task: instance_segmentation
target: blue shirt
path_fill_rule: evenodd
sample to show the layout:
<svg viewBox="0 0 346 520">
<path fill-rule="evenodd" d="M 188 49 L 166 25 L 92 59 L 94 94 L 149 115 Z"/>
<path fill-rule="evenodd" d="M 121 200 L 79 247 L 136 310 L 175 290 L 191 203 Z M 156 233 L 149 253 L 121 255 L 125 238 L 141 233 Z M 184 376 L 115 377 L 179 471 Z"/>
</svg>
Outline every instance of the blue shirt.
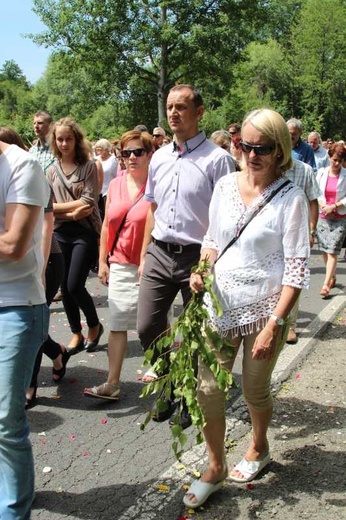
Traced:
<svg viewBox="0 0 346 520">
<path fill-rule="evenodd" d="M 316 165 L 317 170 L 321 168 L 324 168 L 330 165 L 329 156 L 327 150 L 325 149 L 320 145 L 314 152 L 315 159 Z"/>
<path fill-rule="evenodd" d="M 146 200 L 157 204 L 157 209 L 155 213 L 155 222 L 152 236 L 158 240 L 185 245 L 195 243 L 201 243 L 208 227 L 209 221 L 209 206 L 214 187 L 217 182 L 222 176 L 235 171 L 235 166 L 230 154 L 207 139 L 204 131 L 185 142 L 183 151 L 180 151 L 175 143 L 164 146 L 155 152 L 150 162 L 148 179 L 145 196 Z"/>
<path fill-rule="evenodd" d="M 296 145 L 292 150 L 292 158 L 296 160 L 299 160 L 303 162 L 309 164 L 316 172 L 316 166 L 314 152 L 311 146 L 307 143 L 301 139 L 299 139 L 297 144 Z"/>
</svg>

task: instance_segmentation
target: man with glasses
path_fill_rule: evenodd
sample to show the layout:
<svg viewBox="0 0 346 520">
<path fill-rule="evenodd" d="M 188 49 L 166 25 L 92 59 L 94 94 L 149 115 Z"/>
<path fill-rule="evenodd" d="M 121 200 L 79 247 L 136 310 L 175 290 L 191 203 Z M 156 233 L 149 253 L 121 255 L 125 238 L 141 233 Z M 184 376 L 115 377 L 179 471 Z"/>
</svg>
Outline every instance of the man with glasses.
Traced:
<svg viewBox="0 0 346 520">
<path fill-rule="evenodd" d="M 191 296 L 189 281 L 192 267 L 199 261 L 202 240 L 208 227 L 208 212 L 210 200 L 215 184 L 222 176 L 236 170 L 231 155 L 207 139 L 205 132 L 199 130 L 199 123 L 205 113 L 202 98 L 198 90 L 189 85 L 177 85 L 170 90 L 167 100 L 167 119 L 174 136 L 174 142 L 160 148 L 151 159 L 145 197 L 151 204 L 148 215 L 139 271 L 141 276 L 139 293 L 137 329 L 144 350 L 148 349 L 169 327 L 167 316 L 177 294 L 181 290 L 184 306 L 188 305 Z M 177 410 L 172 399 L 168 402 L 166 411 L 155 412 L 153 417 L 157 422 L 171 418 L 170 425 L 175 424 L 174 411 Z M 179 423 L 185 429 L 192 424 L 185 405 Z"/>
<path fill-rule="evenodd" d="M 155 127 L 157 128 L 154 128 L 152 136 L 153 138 L 153 143 L 155 150 L 159 149 L 163 144 L 166 133 L 164 129 L 160 127 Z"/>
</svg>

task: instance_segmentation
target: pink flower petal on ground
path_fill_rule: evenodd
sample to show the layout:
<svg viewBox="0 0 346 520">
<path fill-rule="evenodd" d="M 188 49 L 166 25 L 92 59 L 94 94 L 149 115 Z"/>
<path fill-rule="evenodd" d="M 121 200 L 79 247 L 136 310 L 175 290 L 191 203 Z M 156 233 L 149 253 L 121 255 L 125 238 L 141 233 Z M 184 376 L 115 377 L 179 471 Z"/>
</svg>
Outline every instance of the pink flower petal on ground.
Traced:
<svg viewBox="0 0 346 520">
<path fill-rule="evenodd" d="M 75 436 L 76 438 L 75 434 L 70 434 L 68 438 L 69 438 L 70 442 L 71 441 L 75 440 Z"/>
<path fill-rule="evenodd" d="M 107 424 L 108 422 L 109 421 L 105 418 L 102 418 L 101 421 L 102 424 Z"/>
<path fill-rule="evenodd" d="M 85 456 L 89 456 L 90 454 L 90 452 L 83 452 L 82 455 Z"/>
<path fill-rule="evenodd" d="M 301 375 L 300 374 L 296 374 L 295 379 L 296 377 L 296 381 L 297 380 L 301 379 Z"/>
</svg>

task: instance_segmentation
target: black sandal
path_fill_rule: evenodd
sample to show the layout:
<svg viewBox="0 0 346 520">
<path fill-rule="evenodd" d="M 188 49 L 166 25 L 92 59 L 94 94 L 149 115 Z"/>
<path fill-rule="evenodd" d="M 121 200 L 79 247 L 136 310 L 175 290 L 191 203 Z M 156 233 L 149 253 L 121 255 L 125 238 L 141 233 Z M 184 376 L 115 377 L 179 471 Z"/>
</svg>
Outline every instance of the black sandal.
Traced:
<svg viewBox="0 0 346 520">
<path fill-rule="evenodd" d="M 53 366 L 52 372 L 53 376 L 58 376 L 58 380 L 53 377 L 53 381 L 58 382 L 65 376 L 66 370 L 66 365 L 70 357 L 70 353 L 65 349 L 63 353 L 62 351 L 62 359 L 61 359 L 63 367 L 60 369 L 55 369 Z"/>
<path fill-rule="evenodd" d="M 37 386 L 35 386 L 34 389 L 34 391 L 31 397 L 32 398 L 26 398 L 25 410 L 27 410 L 33 408 L 37 403 L 38 398 L 37 397 Z"/>
</svg>

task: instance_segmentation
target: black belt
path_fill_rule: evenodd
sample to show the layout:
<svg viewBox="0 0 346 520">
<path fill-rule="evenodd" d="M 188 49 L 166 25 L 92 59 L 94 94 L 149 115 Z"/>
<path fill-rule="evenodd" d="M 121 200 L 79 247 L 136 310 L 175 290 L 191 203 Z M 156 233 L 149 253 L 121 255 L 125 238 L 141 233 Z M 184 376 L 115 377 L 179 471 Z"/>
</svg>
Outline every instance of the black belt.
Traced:
<svg viewBox="0 0 346 520">
<path fill-rule="evenodd" d="M 201 245 L 196 243 L 186 245 L 182 245 L 178 244 L 165 242 L 160 240 L 158 240 L 153 237 L 152 239 L 154 244 L 161 248 L 170 253 L 179 254 L 181 254 L 187 252 L 199 252 L 201 248 Z"/>
</svg>

